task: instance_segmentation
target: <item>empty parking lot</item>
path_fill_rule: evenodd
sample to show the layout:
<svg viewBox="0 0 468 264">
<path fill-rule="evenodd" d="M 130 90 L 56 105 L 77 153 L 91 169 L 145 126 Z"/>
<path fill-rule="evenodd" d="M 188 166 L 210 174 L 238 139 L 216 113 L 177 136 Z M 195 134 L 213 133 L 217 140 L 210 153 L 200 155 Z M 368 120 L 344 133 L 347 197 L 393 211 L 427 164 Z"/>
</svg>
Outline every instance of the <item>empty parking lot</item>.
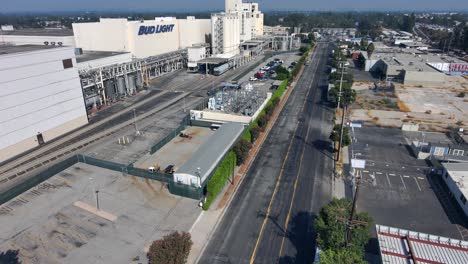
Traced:
<svg viewBox="0 0 468 264">
<path fill-rule="evenodd" d="M 468 234 L 462 220 L 457 216 L 457 207 L 449 200 L 445 200 L 441 197 L 444 193 L 439 177 L 425 161 L 415 159 L 407 147 L 405 135 L 401 130 L 380 128 L 363 127 L 354 131 L 355 142 L 351 148 L 350 153 L 353 157 L 366 160 L 366 168 L 359 171 L 361 178 L 357 207 L 359 211 L 368 211 L 377 223 L 417 231 L 461 239 L 468 239 Z"/>
</svg>

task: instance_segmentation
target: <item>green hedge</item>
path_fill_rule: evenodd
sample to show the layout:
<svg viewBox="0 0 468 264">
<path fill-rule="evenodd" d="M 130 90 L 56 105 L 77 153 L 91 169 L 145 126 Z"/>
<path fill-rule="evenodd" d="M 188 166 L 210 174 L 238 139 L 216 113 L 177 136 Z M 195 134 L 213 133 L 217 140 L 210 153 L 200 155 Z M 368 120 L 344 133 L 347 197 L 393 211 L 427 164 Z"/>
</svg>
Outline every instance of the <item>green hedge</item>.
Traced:
<svg viewBox="0 0 468 264">
<path fill-rule="evenodd" d="M 227 156 L 223 159 L 211 178 L 207 184 L 207 194 L 206 201 L 203 205 L 203 210 L 208 210 L 210 206 L 213 201 L 217 196 L 224 186 L 226 182 L 231 176 L 233 172 L 236 165 L 236 156 L 233 151 L 230 151 Z"/>
</svg>

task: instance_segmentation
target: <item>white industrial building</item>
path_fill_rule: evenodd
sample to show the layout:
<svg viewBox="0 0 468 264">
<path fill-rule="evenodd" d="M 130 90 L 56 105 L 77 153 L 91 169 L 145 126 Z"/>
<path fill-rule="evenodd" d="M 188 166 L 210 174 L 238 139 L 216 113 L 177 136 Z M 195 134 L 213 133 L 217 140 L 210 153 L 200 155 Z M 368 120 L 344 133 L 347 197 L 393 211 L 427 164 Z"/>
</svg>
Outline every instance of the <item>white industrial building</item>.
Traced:
<svg viewBox="0 0 468 264">
<path fill-rule="evenodd" d="M 88 122 L 87 115 L 84 105 L 84 100 L 73 47 L 67 47 L 28 45 L 21 45 L 17 46 L 0 46 L 0 161 L 3 161 L 84 125 Z"/>
<path fill-rule="evenodd" d="M 451 194 L 457 202 L 462 210 L 463 210 L 465 214 L 468 218 L 468 205 L 467 201 L 468 195 L 468 163 L 443 163 L 444 171 L 442 177 L 446 184 Z"/>
<path fill-rule="evenodd" d="M 160 17 L 153 20 L 135 21 L 130 21 L 120 18 L 101 18 L 99 22 L 85 23 L 73 23 L 73 30 L 75 38 L 76 47 L 86 51 L 130 52 L 135 58 L 144 58 L 152 56 L 156 56 L 189 47 L 195 44 L 206 43 L 211 33 L 211 23 L 210 19 L 196 19 L 192 16 L 185 19 L 178 19 L 174 17 Z"/>
<path fill-rule="evenodd" d="M 0 32 L 0 45 L 40 45 L 63 46 L 74 46 L 75 43 L 72 30 L 68 29 L 15 29 L 11 26 L 2 25 Z"/>
<path fill-rule="evenodd" d="M 217 54 L 238 55 L 240 52 L 240 44 L 242 43 L 263 35 L 263 14 L 260 12 L 258 3 L 243 3 L 242 0 L 225 0 L 225 12 L 212 14 L 211 18 L 212 28 L 212 52 L 215 56 Z"/>
<path fill-rule="evenodd" d="M 218 130 L 209 138 L 209 140 L 202 144 L 189 160 L 185 163 L 174 173 L 173 178 L 174 182 L 181 184 L 190 185 L 200 187 L 206 183 L 213 174 L 216 168 L 222 160 L 228 153 L 239 137 L 240 137 L 244 130 L 244 124 L 240 123 L 231 122 L 222 124 Z"/>
</svg>

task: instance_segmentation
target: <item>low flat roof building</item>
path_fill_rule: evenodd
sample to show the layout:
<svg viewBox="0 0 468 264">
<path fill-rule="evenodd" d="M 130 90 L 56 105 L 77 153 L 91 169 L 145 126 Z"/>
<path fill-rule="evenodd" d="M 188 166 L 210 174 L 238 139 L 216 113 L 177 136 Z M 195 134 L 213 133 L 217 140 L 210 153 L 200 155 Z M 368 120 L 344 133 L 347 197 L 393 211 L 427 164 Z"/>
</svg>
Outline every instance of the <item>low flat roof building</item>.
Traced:
<svg viewBox="0 0 468 264">
<path fill-rule="evenodd" d="M 221 161 L 229 151 L 240 136 L 244 130 L 244 125 L 241 123 L 224 123 L 206 142 L 202 144 L 189 160 L 174 172 L 174 182 L 200 187 L 207 181 Z"/>
<path fill-rule="evenodd" d="M 442 163 L 444 170 L 442 177 L 454 198 L 457 202 L 460 207 L 464 212 L 465 216 L 468 217 L 468 205 L 467 201 L 468 195 L 468 163 Z"/>
<path fill-rule="evenodd" d="M 380 225 L 376 225 L 377 236 L 378 240 L 382 263 L 402 264 L 423 263 L 440 263 L 463 264 L 468 263 L 468 242 L 460 240 L 433 235 Z"/>
</svg>

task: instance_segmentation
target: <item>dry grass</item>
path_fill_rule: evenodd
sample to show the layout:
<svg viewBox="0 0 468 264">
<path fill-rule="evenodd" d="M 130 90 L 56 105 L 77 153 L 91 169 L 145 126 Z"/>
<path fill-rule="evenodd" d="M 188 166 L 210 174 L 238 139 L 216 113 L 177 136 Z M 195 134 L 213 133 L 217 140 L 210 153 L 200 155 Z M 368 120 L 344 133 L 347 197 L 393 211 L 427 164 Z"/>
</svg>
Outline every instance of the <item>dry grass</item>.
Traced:
<svg viewBox="0 0 468 264">
<path fill-rule="evenodd" d="M 403 102 L 400 100 L 398 100 L 397 103 L 397 105 L 400 110 L 400 111 L 405 112 L 409 112 L 411 111 L 409 107 Z"/>
</svg>

